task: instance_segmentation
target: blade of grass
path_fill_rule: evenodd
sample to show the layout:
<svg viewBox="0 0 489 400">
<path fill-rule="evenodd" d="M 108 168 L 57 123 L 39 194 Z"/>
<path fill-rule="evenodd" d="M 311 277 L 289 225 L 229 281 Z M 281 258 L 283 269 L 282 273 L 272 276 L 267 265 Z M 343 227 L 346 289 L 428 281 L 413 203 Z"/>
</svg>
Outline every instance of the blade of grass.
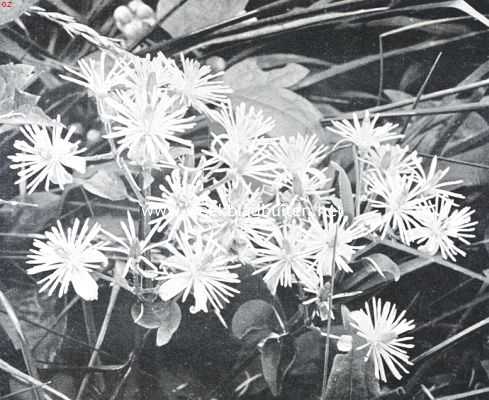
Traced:
<svg viewBox="0 0 489 400">
<path fill-rule="evenodd" d="M 476 323 L 452 336 L 435 346 L 416 357 L 411 361 L 414 363 L 418 363 L 431 357 L 435 355 L 439 352 L 448 348 L 448 347 L 452 346 L 465 337 L 473 333 L 489 324 L 489 317 L 488 317 Z"/>
<path fill-rule="evenodd" d="M 34 379 L 39 380 L 39 375 L 35 364 L 32 357 L 31 350 L 28 343 L 27 337 L 24 335 L 22 327 L 14 309 L 2 290 L 0 290 L 0 302 L 4 308 L 17 334 L 19 340 L 24 361 L 26 368 L 28 372 Z M 34 395 L 37 400 L 41 400 L 41 394 L 38 389 L 34 389 Z"/>
<path fill-rule="evenodd" d="M 65 395 L 46 384 L 35 378 L 19 370 L 0 358 L 0 369 L 9 374 L 18 380 L 24 383 L 30 384 L 34 386 L 39 389 L 40 388 L 56 396 L 61 399 L 66 400 L 71 400 Z"/>
<path fill-rule="evenodd" d="M 489 388 L 481 388 L 483 389 L 478 389 L 466 392 L 450 395 L 439 397 L 435 400 L 460 400 L 464 399 L 481 395 L 487 393 L 489 393 Z"/>
<path fill-rule="evenodd" d="M 481 274 L 472 271 L 466 268 L 452 262 L 450 262 L 438 256 L 430 256 L 408 246 L 396 242 L 392 240 L 386 239 L 381 239 L 378 243 L 404 252 L 426 260 L 439 265 L 447 268 L 459 273 L 489 284 L 489 278 Z"/>
<path fill-rule="evenodd" d="M 332 67 L 326 70 L 311 74 L 305 78 L 298 84 L 291 88 L 294 90 L 302 89 L 320 82 L 357 69 L 379 61 L 381 56 L 378 54 L 373 54 L 341 64 Z M 472 32 L 445 39 L 430 40 L 397 49 L 384 53 L 384 59 L 405 55 L 447 45 L 472 38 L 489 33 L 487 30 L 481 30 L 479 31 Z"/>
</svg>

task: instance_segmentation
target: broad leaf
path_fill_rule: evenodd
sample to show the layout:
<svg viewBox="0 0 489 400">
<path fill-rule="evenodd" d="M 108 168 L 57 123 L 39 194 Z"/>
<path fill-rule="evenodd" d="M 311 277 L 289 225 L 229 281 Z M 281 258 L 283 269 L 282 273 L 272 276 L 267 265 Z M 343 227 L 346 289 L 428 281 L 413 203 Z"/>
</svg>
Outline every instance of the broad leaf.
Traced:
<svg viewBox="0 0 489 400">
<path fill-rule="evenodd" d="M 82 182 L 82 187 L 91 193 L 103 198 L 115 201 L 126 199 L 128 195 L 126 187 L 123 180 L 117 172 L 103 169 L 101 169 L 88 179 Z"/>
<path fill-rule="evenodd" d="M 323 139 L 323 130 L 320 123 L 321 114 L 310 101 L 286 88 L 300 81 L 308 73 L 308 69 L 297 64 L 289 64 L 284 67 L 265 71 L 259 68 L 256 59 L 250 58 L 235 65 L 225 72 L 224 80 L 235 92 L 229 96 L 234 104 L 245 103 L 256 108 L 263 110 L 264 114 L 273 118 L 277 124 L 271 133 L 272 136 L 294 136 L 298 133 L 309 134 L 314 133 Z"/>
<path fill-rule="evenodd" d="M 338 354 L 335 356 L 328 381 L 325 398 L 333 400 L 348 400 L 373 399 L 380 395 L 380 388 L 374 374 L 374 367 L 372 358 L 365 362 L 365 357 L 367 349 L 361 351 L 357 350 L 360 344 L 354 335 L 352 350 L 345 354 Z"/>
<path fill-rule="evenodd" d="M 169 318 L 174 320 L 175 322 L 178 318 L 177 312 L 169 302 L 156 301 L 152 303 L 146 302 L 145 303 L 141 302 L 134 303 L 131 309 L 131 315 L 135 323 L 147 329 L 156 329 L 161 327 Z"/>
<path fill-rule="evenodd" d="M 182 316 L 180 306 L 174 301 L 166 303 L 167 307 L 166 312 L 163 317 L 164 317 L 157 331 L 156 345 L 161 346 L 166 345 L 171 339 L 173 335 L 177 330 L 180 325 L 181 320 Z"/>
<path fill-rule="evenodd" d="M 157 19 L 159 19 L 171 12 L 172 12 L 163 22 L 161 26 L 174 37 L 182 36 L 196 31 L 200 29 L 223 21 L 236 16 L 244 10 L 249 0 L 190 0 L 179 6 L 181 0 L 159 0 L 156 10 Z M 178 7 L 173 13 L 174 7 Z"/>
<path fill-rule="evenodd" d="M 320 365 L 323 357 L 324 337 L 322 337 L 318 331 L 312 330 L 301 335 L 295 339 L 295 344 L 297 351 L 297 356 L 290 372 L 291 375 L 312 375 L 318 373 L 320 369 Z"/>
<path fill-rule="evenodd" d="M 265 380 L 274 396 L 278 396 L 281 392 L 283 381 L 287 373 L 292 366 L 296 357 L 296 351 L 293 338 L 289 335 L 279 335 L 273 333 L 260 344 L 262 372 Z"/>
<path fill-rule="evenodd" d="M 249 344 L 255 345 L 261 340 L 269 335 L 273 331 L 278 329 L 279 325 L 273 306 L 263 300 L 255 299 L 256 300 L 251 300 L 241 305 L 234 315 L 232 321 L 232 329 L 233 335 L 239 339 L 244 341 Z"/>
</svg>

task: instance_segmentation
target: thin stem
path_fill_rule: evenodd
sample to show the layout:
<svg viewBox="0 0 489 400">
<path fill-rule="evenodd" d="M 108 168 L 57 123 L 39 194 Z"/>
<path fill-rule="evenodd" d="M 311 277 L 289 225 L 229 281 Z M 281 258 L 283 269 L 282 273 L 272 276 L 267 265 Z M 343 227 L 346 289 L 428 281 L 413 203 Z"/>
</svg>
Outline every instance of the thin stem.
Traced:
<svg viewBox="0 0 489 400">
<path fill-rule="evenodd" d="M 324 358 L 323 377 L 321 395 L 321 400 L 327 400 L 326 395 L 328 382 L 329 370 L 329 349 L 330 345 L 331 325 L 332 318 L 333 300 L 334 291 L 335 271 L 335 258 L 336 252 L 337 234 L 338 228 L 336 224 L 334 239 L 333 244 L 333 253 L 331 269 L 331 286 L 328 298 L 328 315 L 325 347 Z"/>
<path fill-rule="evenodd" d="M 360 215 L 361 206 L 362 186 L 362 181 L 361 183 L 362 175 L 362 166 L 361 161 L 358 154 L 358 150 L 356 146 L 352 145 L 353 158 L 354 162 L 355 174 L 355 214 L 356 216 Z"/>
<path fill-rule="evenodd" d="M 118 295 L 120 288 L 121 287 L 117 285 L 113 285 L 110 297 L 109 302 L 102 325 L 100 329 L 94 349 L 92 353 L 88 364 L 88 368 L 94 367 L 101 347 L 105 338 L 113 311 Z M 84 392 L 88 386 L 90 374 L 84 376 L 77 395 L 75 400 L 82 400 Z"/>
</svg>

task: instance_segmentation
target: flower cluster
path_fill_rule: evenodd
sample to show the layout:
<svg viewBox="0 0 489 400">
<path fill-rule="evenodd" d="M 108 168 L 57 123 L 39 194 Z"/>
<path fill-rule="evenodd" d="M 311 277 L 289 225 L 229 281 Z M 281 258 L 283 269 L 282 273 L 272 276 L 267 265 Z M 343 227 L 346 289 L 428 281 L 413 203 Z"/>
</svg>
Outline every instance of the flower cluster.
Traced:
<svg viewBox="0 0 489 400">
<path fill-rule="evenodd" d="M 464 197 L 449 190 L 448 169 L 440 170 L 435 157 L 426 168 L 419 155 L 395 142 L 401 138 L 393 124 L 377 126 L 378 116 L 333 123 L 332 132 L 340 137 L 338 143 L 351 145 L 356 159 L 356 197 L 347 198 L 336 190 L 334 177 L 340 166 L 328 167 L 329 148 L 313 135 L 298 134 L 292 137 L 277 137 L 274 121 L 259 110 L 244 104 L 232 104 L 227 97 L 230 91 L 210 68 L 183 57 L 176 61 L 159 54 L 154 57 L 116 56 L 104 51 L 97 60 L 81 61 L 66 79 L 83 87 L 95 98 L 115 159 L 136 167 L 124 169 L 128 181 L 147 209 L 162 211 L 145 226 L 142 213 L 137 221 L 131 214 L 121 224 L 122 236 L 87 222 L 81 228 L 78 219 L 66 234 L 60 222 L 45 234 L 45 240 L 36 240 L 30 256 L 30 274 L 49 273 L 41 281 L 42 289 L 51 293 L 59 286 L 59 295 L 66 294 L 70 282 L 82 299 L 91 300 L 97 298 L 97 279 L 101 277 L 119 284 L 124 279 L 124 287 L 137 295 L 142 278 L 152 281 L 151 291 L 165 302 L 193 299 L 190 312 L 220 312 L 239 291 L 241 265 L 251 266 L 255 275 L 261 276 L 274 296 L 284 287 L 297 289 L 304 303 L 324 319 L 333 318 L 335 313 L 326 300 L 354 296 L 358 292 L 330 293 L 331 283 L 357 272 L 359 253 L 368 242 L 389 238 L 417 248 L 421 252 L 452 259 L 465 254 L 463 247 L 473 235 L 475 222 L 470 220 L 474 210 L 459 207 L 456 200 Z M 53 182 L 62 188 L 73 181 L 72 171 L 84 172 L 87 160 L 80 154 L 83 150 L 59 124 L 50 132 L 44 127 L 28 126 L 23 131 L 25 139 L 14 144 L 19 153 L 12 156 L 13 165 L 32 193 L 44 180 L 46 191 Z M 402 335 L 414 327 L 391 303 L 373 299 L 372 307 L 350 313 L 351 325 L 362 344 L 357 350 L 368 348 L 367 358 L 373 357 L 377 379 L 386 380 L 386 366 L 397 379 L 410 363 L 406 350 L 413 346 Z M 196 155 L 192 142 L 183 136 L 192 130 L 198 114 L 212 123 L 210 147 Z M 159 192 L 150 194 L 139 188 L 133 174 L 152 174 L 166 176 L 159 181 Z M 117 273 L 106 267 L 109 259 L 122 259 L 125 267 Z"/>
</svg>

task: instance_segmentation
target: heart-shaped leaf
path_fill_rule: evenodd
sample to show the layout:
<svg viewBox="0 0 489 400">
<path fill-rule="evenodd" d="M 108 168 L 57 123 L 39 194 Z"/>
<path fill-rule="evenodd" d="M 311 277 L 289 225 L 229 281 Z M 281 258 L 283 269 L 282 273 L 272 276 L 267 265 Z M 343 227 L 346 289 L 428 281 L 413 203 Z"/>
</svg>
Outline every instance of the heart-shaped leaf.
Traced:
<svg viewBox="0 0 489 400">
<path fill-rule="evenodd" d="M 177 313 L 176 309 L 171 307 L 169 302 L 156 301 L 154 302 L 140 302 L 134 303 L 131 309 L 131 315 L 135 323 L 147 329 L 156 329 L 161 327 L 169 318 L 169 314 L 173 314 L 171 318 L 177 319 Z"/>
<path fill-rule="evenodd" d="M 255 345 L 260 341 L 279 328 L 279 324 L 273 306 L 265 301 L 258 299 L 248 301 L 241 305 L 234 315 L 232 321 L 232 331 L 235 337 L 251 345 Z"/>
<path fill-rule="evenodd" d="M 287 373 L 292 366 L 296 358 L 296 350 L 294 340 L 290 335 L 279 335 L 275 333 L 272 333 L 261 343 L 259 347 L 261 355 L 262 372 L 265 380 L 274 396 L 278 396 L 281 392 L 283 381 Z"/>
</svg>

